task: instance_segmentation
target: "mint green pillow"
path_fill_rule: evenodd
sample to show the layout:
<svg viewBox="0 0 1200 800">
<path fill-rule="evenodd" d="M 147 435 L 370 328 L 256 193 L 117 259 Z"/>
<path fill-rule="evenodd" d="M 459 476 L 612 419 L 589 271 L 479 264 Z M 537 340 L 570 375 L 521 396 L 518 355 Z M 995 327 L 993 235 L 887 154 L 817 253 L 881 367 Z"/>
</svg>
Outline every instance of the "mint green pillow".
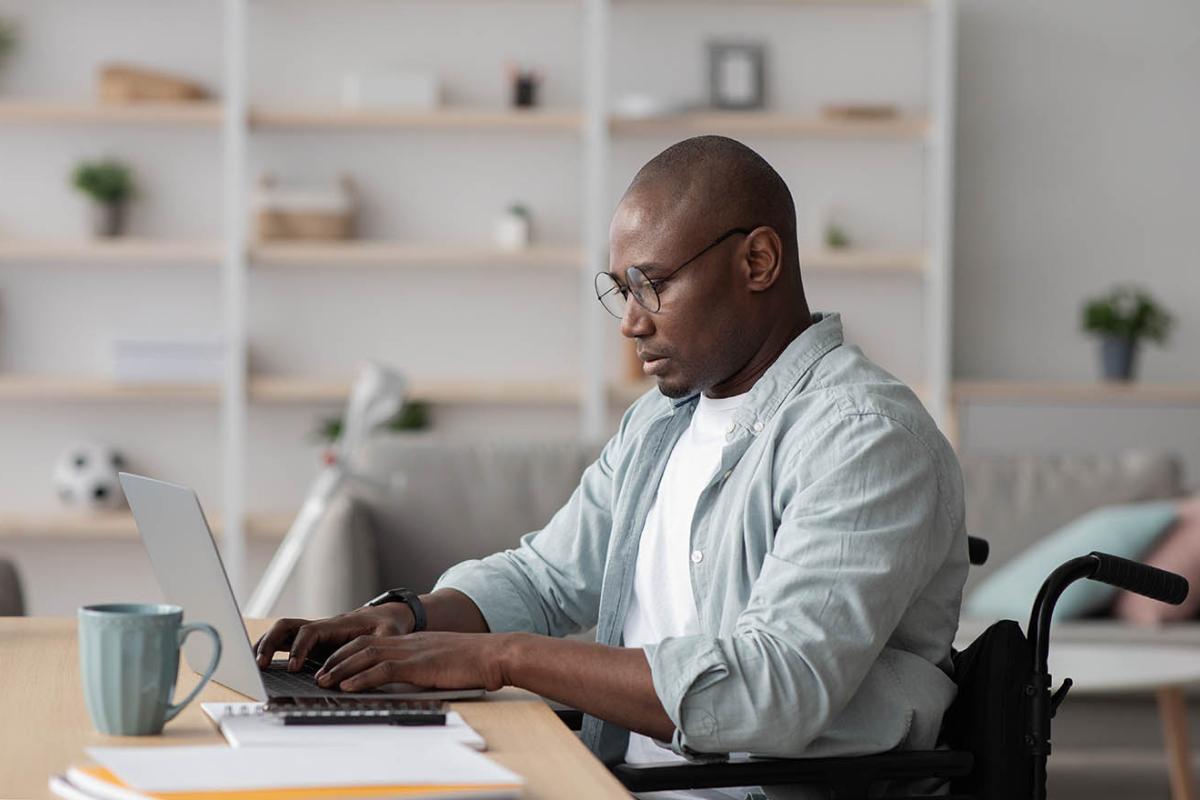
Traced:
<svg viewBox="0 0 1200 800">
<path fill-rule="evenodd" d="M 1001 618 L 1028 619 L 1036 594 L 1050 572 L 1069 559 L 1099 551 L 1130 559 L 1141 559 L 1177 519 L 1177 508 L 1174 500 L 1105 507 L 1088 513 L 1045 537 L 991 574 L 965 599 L 964 608 L 965 615 L 991 619 Z M 1116 588 L 1096 581 L 1080 580 L 1070 586 L 1056 604 L 1053 620 L 1076 618 L 1104 609 L 1112 602 Z"/>
</svg>

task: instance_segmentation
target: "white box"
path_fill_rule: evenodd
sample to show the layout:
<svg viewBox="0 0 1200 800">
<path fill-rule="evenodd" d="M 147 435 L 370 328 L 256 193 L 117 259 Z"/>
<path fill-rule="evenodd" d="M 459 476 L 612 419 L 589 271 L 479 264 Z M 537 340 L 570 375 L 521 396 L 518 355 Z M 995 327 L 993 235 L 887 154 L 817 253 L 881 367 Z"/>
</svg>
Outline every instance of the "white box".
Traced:
<svg viewBox="0 0 1200 800">
<path fill-rule="evenodd" d="M 355 109 L 386 109 L 393 108 L 431 110 L 440 106 L 440 88 L 436 74 L 432 72 L 368 71 L 347 72 L 342 79 L 341 101 L 344 107 Z"/>
<path fill-rule="evenodd" d="M 141 383 L 162 382 L 208 384 L 220 382 L 224 376 L 226 349 L 221 339 L 138 339 L 128 338 L 113 341 L 113 376 L 116 381 L 126 383 Z"/>
</svg>

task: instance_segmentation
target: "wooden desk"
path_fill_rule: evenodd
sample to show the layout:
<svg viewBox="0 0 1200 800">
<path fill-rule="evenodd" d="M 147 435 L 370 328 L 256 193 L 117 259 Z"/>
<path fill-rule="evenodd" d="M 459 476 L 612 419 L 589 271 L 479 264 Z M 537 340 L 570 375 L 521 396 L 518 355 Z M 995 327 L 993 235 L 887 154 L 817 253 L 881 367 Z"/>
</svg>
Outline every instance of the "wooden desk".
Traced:
<svg viewBox="0 0 1200 800">
<path fill-rule="evenodd" d="M 51 797 L 46 785 L 49 776 L 85 759 L 85 745 L 181 745 L 220 744 L 223 739 L 201 710 L 199 701 L 238 701 L 246 698 L 213 683 L 156 737 L 106 737 L 95 732 L 86 713 L 79 675 L 76 620 L 59 618 L 0 618 L 0 799 Z M 621 786 L 544 704 L 523 693 L 503 692 L 497 698 L 453 705 L 472 726 L 484 736 L 489 746 L 488 756 L 527 779 L 526 798 L 629 798 Z M 185 690 L 195 685 L 196 675 L 182 665 L 178 688 Z M 255 636 L 265 627 L 261 621 L 248 622 Z"/>
</svg>

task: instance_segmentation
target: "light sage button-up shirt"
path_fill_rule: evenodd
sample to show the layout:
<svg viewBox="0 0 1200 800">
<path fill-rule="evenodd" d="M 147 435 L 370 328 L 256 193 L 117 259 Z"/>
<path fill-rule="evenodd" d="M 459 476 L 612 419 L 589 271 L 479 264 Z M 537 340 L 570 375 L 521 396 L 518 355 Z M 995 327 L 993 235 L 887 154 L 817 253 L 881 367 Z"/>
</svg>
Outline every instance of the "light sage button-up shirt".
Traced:
<svg viewBox="0 0 1200 800">
<path fill-rule="evenodd" d="M 839 314 L 814 314 L 814 324 L 794 340 L 754 386 L 736 416 L 719 465 L 698 500 L 691 529 L 691 583 L 702 632 L 645 647 L 657 694 L 676 728 L 671 749 L 686 755 L 744 752 L 765 756 L 836 755 L 934 746 L 943 713 L 955 694 L 949 658 L 968 564 L 961 474 L 956 456 L 912 391 L 866 358 L 857 347 L 844 344 Z M 670 401 L 654 389 L 635 402 L 568 502 L 542 530 L 523 536 L 518 548 L 454 566 L 437 583 L 463 592 L 476 603 L 493 632 L 524 631 L 560 636 L 596 627 L 597 642 L 619 646 L 631 591 L 640 535 L 672 447 L 689 424 L 698 396 Z M 581 736 L 605 762 L 619 761 L 625 753 L 628 731 L 588 716 Z"/>
</svg>

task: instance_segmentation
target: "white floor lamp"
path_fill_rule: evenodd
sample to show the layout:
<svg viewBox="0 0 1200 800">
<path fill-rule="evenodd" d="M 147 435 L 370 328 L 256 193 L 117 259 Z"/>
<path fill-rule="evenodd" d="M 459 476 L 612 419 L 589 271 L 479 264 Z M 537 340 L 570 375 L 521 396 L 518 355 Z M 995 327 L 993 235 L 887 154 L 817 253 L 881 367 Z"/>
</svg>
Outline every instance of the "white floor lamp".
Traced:
<svg viewBox="0 0 1200 800">
<path fill-rule="evenodd" d="M 358 451 L 372 431 L 396 415 L 404 405 L 406 381 L 399 372 L 373 362 L 367 362 L 352 387 L 345 413 L 341 435 L 333 445 L 327 465 L 314 481 L 302 506 L 243 611 L 248 617 L 266 617 L 271 613 L 302 555 L 312 534 L 336 493 L 343 485 L 357 483 L 373 486 L 379 482 L 355 471 Z"/>
</svg>

